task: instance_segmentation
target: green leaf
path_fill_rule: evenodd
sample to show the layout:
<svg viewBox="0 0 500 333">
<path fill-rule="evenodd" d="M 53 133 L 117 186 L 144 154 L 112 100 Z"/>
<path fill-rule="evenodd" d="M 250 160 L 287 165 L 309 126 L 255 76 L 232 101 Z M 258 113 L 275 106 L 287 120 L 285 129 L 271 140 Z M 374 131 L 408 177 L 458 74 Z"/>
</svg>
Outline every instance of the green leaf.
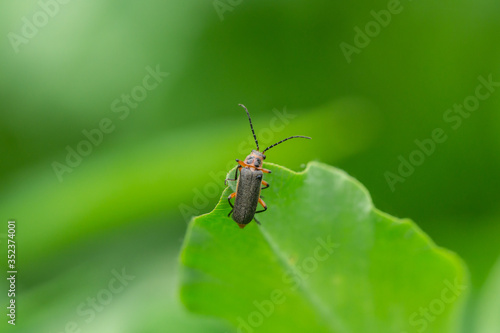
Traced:
<svg viewBox="0 0 500 333">
<path fill-rule="evenodd" d="M 500 325 L 500 318 L 499 314 L 500 302 L 498 295 L 500 294 L 500 258 L 492 271 L 483 291 L 476 310 L 477 319 L 475 332 L 480 333 L 494 333 L 498 332 Z"/>
<path fill-rule="evenodd" d="M 338 169 L 312 161 L 304 171 L 297 173 L 276 165 L 266 163 L 273 173 L 264 175 L 271 187 L 262 193 L 269 209 L 258 216 L 261 226 L 253 222 L 242 230 L 227 216 L 230 210 L 226 197 L 235 189 L 226 188 L 217 207 L 211 213 L 195 218 L 188 229 L 181 255 L 181 299 L 190 311 L 219 317 L 233 324 L 238 332 L 418 332 L 456 332 L 466 296 L 467 275 L 465 266 L 456 255 L 438 247 L 410 221 L 397 219 L 381 212 L 374 208 L 367 190 L 357 181 Z"/>
</svg>

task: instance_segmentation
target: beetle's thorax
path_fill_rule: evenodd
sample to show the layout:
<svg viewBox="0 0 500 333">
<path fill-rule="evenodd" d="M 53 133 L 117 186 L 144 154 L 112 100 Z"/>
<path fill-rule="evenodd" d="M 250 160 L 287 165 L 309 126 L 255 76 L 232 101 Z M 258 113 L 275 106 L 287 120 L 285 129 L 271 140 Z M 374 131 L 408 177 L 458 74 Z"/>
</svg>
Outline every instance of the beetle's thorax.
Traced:
<svg viewBox="0 0 500 333">
<path fill-rule="evenodd" d="M 266 157 L 264 154 L 256 150 L 252 150 L 251 154 L 247 156 L 244 162 L 248 165 L 255 168 L 261 168 L 262 166 L 263 161 Z"/>
</svg>

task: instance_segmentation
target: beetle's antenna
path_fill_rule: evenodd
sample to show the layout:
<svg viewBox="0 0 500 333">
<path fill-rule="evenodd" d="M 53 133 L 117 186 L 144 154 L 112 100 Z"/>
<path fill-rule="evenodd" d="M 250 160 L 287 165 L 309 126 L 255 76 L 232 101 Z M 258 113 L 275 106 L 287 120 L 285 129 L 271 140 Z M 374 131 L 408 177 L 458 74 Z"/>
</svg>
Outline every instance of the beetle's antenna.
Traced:
<svg viewBox="0 0 500 333">
<path fill-rule="evenodd" d="M 275 146 L 280 144 L 290 139 L 295 138 L 300 138 L 311 139 L 310 137 L 304 136 L 291 136 L 276 143 L 268 147 L 261 152 L 263 153 L 268 150 L 274 147 Z"/>
<path fill-rule="evenodd" d="M 243 107 L 245 110 L 247 114 L 250 124 L 250 125 L 257 148 L 257 151 L 259 151 L 259 146 L 258 141 L 255 134 L 252 123 L 251 118 L 247 109 L 243 104 L 239 104 L 239 106 Z"/>
</svg>

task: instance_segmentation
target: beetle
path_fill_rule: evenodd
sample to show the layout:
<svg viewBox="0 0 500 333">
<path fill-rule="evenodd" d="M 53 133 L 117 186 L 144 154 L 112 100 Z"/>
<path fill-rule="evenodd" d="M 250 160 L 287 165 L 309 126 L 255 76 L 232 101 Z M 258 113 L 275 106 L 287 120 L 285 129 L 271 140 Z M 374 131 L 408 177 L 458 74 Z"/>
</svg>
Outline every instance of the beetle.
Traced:
<svg viewBox="0 0 500 333">
<path fill-rule="evenodd" d="M 232 215 L 232 219 L 238 224 L 240 228 L 243 228 L 254 219 L 260 226 L 260 222 L 255 218 L 255 214 L 263 212 L 267 210 L 267 206 L 260 195 L 262 190 L 269 188 L 269 183 L 263 180 L 263 173 L 271 173 L 271 170 L 261 168 L 266 157 L 265 152 L 270 149 L 292 138 L 300 138 L 311 139 L 310 137 L 304 136 L 292 136 L 282 140 L 268 147 L 261 152 L 259 150 L 259 146 L 257 138 L 254 131 L 250 115 L 245 105 L 239 104 L 246 111 L 257 149 L 252 151 L 243 161 L 236 159 L 237 165 L 234 179 L 225 179 L 226 186 L 228 181 L 237 181 L 236 187 L 236 191 L 228 196 L 228 202 L 232 209 L 229 213 L 228 217 Z M 259 202 L 264 209 L 256 211 Z M 230 201 L 235 198 L 234 206 Z M 238 179 L 238 172 L 241 174 Z"/>
</svg>

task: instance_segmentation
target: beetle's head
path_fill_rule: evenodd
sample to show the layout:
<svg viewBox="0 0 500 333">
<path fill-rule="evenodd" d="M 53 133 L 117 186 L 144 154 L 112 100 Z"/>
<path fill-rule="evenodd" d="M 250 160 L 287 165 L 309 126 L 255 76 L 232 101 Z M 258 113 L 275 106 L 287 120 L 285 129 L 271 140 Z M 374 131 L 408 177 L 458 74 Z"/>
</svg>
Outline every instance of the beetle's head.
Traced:
<svg viewBox="0 0 500 333">
<path fill-rule="evenodd" d="M 252 150 L 251 154 L 247 156 L 244 162 L 247 164 L 254 166 L 256 168 L 261 168 L 263 162 L 266 157 L 264 154 L 256 150 Z"/>
</svg>

